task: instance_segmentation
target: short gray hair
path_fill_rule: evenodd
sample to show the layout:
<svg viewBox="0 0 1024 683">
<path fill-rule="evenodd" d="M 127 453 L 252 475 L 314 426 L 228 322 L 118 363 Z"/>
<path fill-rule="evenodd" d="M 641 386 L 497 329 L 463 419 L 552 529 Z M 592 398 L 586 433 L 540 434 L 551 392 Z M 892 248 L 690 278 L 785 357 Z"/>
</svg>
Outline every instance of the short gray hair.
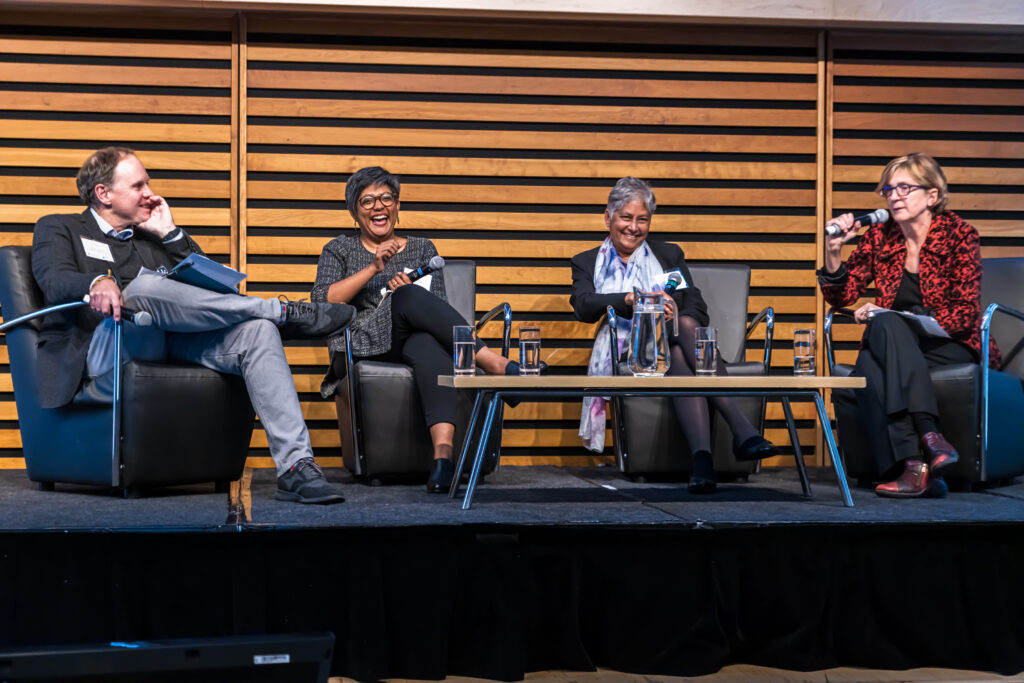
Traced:
<svg viewBox="0 0 1024 683">
<path fill-rule="evenodd" d="M 93 153 L 81 166 L 76 176 L 76 183 L 80 198 L 88 207 L 97 204 L 95 193 L 96 186 L 100 184 L 109 186 L 113 184 L 113 180 L 117 166 L 125 158 L 136 155 L 133 150 L 125 147 L 111 146 L 100 149 Z"/>
<path fill-rule="evenodd" d="M 643 201 L 649 213 L 653 214 L 656 209 L 656 200 L 653 191 L 648 183 L 641 179 L 633 177 L 624 177 L 617 181 L 609 195 L 606 209 L 612 214 L 616 213 L 626 204 L 636 199 Z"/>
</svg>

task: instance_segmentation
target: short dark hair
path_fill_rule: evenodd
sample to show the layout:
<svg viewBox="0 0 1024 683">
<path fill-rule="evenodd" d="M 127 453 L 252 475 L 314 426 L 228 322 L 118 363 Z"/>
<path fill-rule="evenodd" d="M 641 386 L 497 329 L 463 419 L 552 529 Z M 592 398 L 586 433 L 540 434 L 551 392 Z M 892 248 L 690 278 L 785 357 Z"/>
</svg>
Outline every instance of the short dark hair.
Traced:
<svg viewBox="0 0 1024 683">
<path fill-rule="evenodd" d="M 112 184 L 115 171 L 119 163 L 126 157 L 136 155 L 133 150 L 125 147 L 109 146 L 101 149 L 93 153 L 81 166 L 76 176 L 76 183 L 80 197 L 87 206 L 92 206 L 95 201 L 95 187 L 100 184 L 108 185 Z"/>
<path fill-rule="evenodd" d="M 382 167 L 376 166 L 361 168 L 351 175 L 346 183 L 345 196 L 346 206 L 353 218 L 357 216 L 358 200 L 363 191 L 368 187 L 382 184 L 387 186 L 398 200 L 400 192 L 400 179 Z"/>
</svg>

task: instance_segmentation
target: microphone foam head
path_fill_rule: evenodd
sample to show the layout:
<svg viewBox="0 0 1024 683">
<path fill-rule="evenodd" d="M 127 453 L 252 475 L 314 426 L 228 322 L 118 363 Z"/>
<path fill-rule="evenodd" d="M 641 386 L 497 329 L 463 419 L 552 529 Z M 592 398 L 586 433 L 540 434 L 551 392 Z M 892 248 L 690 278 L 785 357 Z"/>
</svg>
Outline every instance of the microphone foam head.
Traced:
<svg viewBox="0 0 1024 683">
<path fill-rule="evenodd" d="M 877 209 L 872 215 L 874 223 L 884 224 L 889 220 L 890 216 L 888 210 L 884 209 Z"/>
<path fill-rule="evenodd" d="M 673 271 L 669 273 L 667 280 L 667 284 L 671 284 L 674 288 L 678 286 L 683 283 L 683 276 L 677 271 Z"/>
<path fill-rule="evenodd" d="M 152 317 L 150 313 L 146 311 L 137 311 L 134 315 L 134 323 L 139 326 L 150 326 L 152 323 Z"/>
<path fill-rule="evenodd" d="M 428 266 L 431 270 L 437 270 L 443 268 L 445 265 L 445 259 L 438 255 L 434 255 L 429 261 Z"/>
</svg>

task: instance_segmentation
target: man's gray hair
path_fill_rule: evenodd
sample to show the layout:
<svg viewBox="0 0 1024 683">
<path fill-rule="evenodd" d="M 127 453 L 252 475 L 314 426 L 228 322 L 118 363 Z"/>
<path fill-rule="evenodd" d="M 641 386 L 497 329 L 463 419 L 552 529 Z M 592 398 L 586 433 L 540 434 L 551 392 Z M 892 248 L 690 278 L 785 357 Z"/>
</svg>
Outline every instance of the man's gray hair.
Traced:
<svg viewBox="0 0 1024 683">
<path fill-rule="evenodd" d="M 656 200 L 653 191 L 648 183 L 641 179 L 634 177 L 624 177 L 617 181 L 609 195 L 607 206 L 609 213 L 613 214 L 620 210 L 627 203 L 639 199 L 643 201 L 648 212 L 652 214 L 656 211 Z"/>
</svg>

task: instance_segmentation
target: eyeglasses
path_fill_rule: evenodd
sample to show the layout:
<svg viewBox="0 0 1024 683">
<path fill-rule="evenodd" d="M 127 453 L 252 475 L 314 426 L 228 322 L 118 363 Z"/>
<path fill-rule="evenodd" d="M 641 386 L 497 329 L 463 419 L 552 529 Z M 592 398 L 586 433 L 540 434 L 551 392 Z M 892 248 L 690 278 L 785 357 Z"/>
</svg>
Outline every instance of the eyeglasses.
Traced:
<svg viewBox="0 0 1024 683">
<path fill-rule="evenodd" d="M 358 202 L 361 207 L 365 209 L 372 209 L 376 204 L 378 200 L 385 207 L 390 207 L 396 202 L 396 195 L 389 193 L 383 193 L 379 195 L 365 195 L 359 198 Z"/>
<path fill-rule="evenodd" d="M 881 188 L 880 195 L 885 198 L 889 198 L 894 193 L 901 198 L 908 196 L 913 191 L 917 189 L 926 189 L 925 186 L 900 183 L 899 185 L 893 186 L 886 185 Z"/>
</svg>

